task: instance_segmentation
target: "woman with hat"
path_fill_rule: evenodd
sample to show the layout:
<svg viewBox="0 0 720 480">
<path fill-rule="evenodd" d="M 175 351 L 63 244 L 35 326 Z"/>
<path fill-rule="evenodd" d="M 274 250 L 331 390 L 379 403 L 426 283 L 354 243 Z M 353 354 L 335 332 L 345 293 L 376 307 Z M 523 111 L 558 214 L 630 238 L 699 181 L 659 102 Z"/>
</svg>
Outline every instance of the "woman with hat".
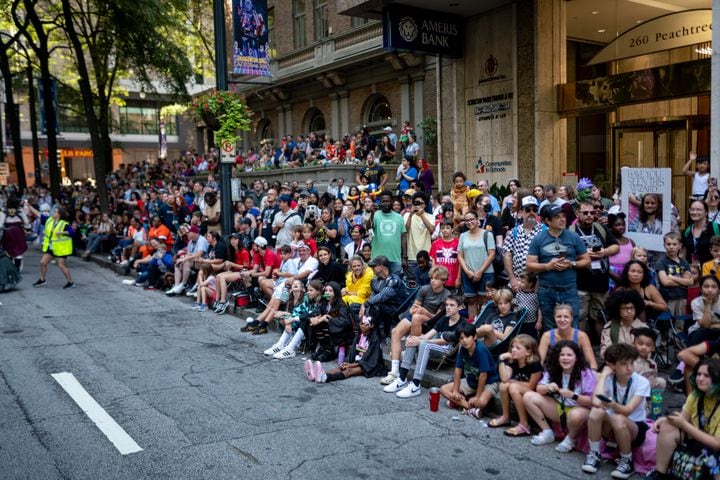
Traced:
<svg viewBox="0 0 720 480">
<path fill-rule="evenodd" d="M 46 221 L 44 229 L 44 235 L 42 243 L 42 250 L 43 254 L 40 263 L 40 273 L 39 278 L 32 286 L 39 287 L 45 285 L 46 281 L 47 266 L 54 258 L 67 281 L 62 289 L 67 289 L 75 287 L 73 280 L 66 262 L 66 258 L 72 255 L 73 251 L 72 240 L 73 230 L 69 223 L 63 219 L 66 213 L 63 207 L 56 207 L 52 212 L 51 217 Z"/>
</svg>

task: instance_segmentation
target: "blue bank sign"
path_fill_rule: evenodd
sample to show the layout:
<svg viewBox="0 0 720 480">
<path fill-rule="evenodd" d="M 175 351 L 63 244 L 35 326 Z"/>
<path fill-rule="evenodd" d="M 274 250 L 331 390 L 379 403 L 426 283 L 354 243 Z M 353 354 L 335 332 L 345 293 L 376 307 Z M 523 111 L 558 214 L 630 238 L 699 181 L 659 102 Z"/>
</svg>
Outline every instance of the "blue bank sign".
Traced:
<svg viewBox="0 0 720 480">
<path fill-rule="evenodd" d="M 383 46 L 387 49 L 398 49 L 430 54 L 437 54 L 449 57 L 462 57 L 463 53 L 464 31 L 464 18 L 439 12 L 402 6 L 387 7 L 383 12 Z"/>
</svg>

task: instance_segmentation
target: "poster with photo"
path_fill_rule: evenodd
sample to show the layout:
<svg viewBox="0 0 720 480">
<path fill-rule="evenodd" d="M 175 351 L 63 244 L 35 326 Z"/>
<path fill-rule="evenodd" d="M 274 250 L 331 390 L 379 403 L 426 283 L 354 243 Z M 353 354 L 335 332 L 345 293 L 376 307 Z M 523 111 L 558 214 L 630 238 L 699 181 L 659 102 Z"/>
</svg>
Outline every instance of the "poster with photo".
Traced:
<svg viewBox="0 0 720 480">
<path fill-rule="evenodd" d="M 664 251 L 663 242 L 663 235 L 671 230 L 671 168 L 630 168 L 626 167 L 621 169 L 622 210 L 626 213 L 627 237 L 633 239 L 637 245 L 653 251 Z"/>
</svg>

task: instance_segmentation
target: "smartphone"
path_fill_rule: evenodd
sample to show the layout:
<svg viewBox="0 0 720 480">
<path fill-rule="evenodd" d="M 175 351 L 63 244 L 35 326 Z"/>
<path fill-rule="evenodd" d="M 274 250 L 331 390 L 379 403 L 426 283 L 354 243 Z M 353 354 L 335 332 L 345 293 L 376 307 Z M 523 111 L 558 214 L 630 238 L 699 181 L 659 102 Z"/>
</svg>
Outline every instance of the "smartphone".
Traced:
<svg viewBox="0 0 720 480">
<path fill-rule="evenodd" d="M 597 394 L 596 397 L 603 402 L 610 403 L 612 403 L 612 400 L 606 396 L 601 394 Z"/>
<path fill-rule="evenodd" d="M 592 246 L 592 251 L 594 252 L 598 252 L 603 248 L 600 246 L 594 246 L 593 248 Z"/>
</svg>

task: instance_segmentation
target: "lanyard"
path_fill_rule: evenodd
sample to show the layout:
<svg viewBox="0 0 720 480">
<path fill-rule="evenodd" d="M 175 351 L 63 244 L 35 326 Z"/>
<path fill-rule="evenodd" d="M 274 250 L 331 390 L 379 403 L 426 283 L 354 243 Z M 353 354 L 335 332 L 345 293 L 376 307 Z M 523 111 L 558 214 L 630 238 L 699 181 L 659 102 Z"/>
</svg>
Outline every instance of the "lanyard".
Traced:
<svg viewBox="0 0 720 480">
<path fill-rule="evenodd" d="M 619 404 L 624 406 L 627 402 L 632 383 L 632 377 L 629 378 L 625 392 L 622 402 L 618 402 L 617 389 L 617 384 L 616 377 L 613 376 L 613 396 L 615 403 L 619 403 Z"/>
<path fill-rule="evenodd" d="M 712 410 L 710 415 L 707 420 L 707 425 L 705 422 L 704 397 L 705 396 L 699 396 L 698 399 L 697 409 L 698 413 L 698 422 L 700 430 L 704 430 L 705 426 L 710 424 L 713 417 L 720 404 L 720 401 L 716 399 L 715 404 Z"/>
</svg>

